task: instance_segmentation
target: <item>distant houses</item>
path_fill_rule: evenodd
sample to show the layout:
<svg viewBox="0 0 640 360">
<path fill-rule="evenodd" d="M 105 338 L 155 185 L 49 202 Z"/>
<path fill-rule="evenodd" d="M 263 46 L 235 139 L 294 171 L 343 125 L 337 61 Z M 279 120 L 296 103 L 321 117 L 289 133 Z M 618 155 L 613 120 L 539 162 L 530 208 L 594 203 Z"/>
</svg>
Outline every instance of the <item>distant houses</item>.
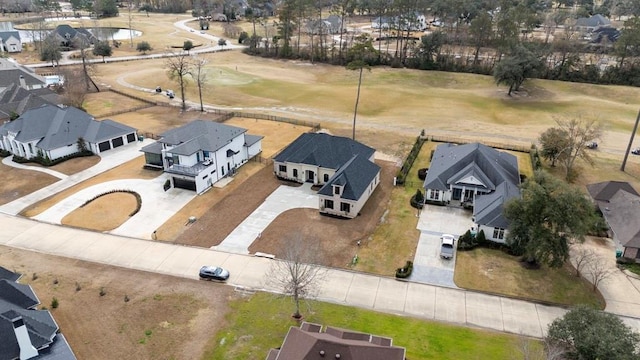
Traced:
<svg viewBox="0 0 640 360">
<path fill-rule="evenodd" d="M 145 155 L 145 166 L 160 169 L 171 175 L 171 182 L 173 187 L 186 189 L 201 193 L 223 178 L 234 174 L 237 169 L 262 151 L 262 136 L 246 134 L 246 129 L 204 120 L 196 120 L 188 124 L 161 134 L 158 141 L 140 149 Z"/>
<path fill-rule="evenodd" d="M 64 48 L 70 48 L 77 49 L 83 47 L 85 48 L 98 42 L 98 39 L 90 32 L 86 29 L 82 28 L 74 28 L 68 25 L 64 24 L 63 25 L 59 25 L 52 31 L 51 31 L 47 37 L 48 40 L 53 41 Z"/>
<path fill-rule="evenodd" d="M 18 53 L 22 51 L 22 43 L 19 32 L 13 28 L 13 24 L 10 22 L 0 22 L 0 53 Z"/>
<path fill-rule="evenodd" d="M 351 139 L 322 133 L 304 133 L 274 157 L 274 173 L 278 178 L 303 183 L 307 182 L 321 187 L 318 191 L 320 213 L 348 218 L 355 218 L 380 183 L 380 167 L 374 163 L 374 149 Z"/>
</svg>

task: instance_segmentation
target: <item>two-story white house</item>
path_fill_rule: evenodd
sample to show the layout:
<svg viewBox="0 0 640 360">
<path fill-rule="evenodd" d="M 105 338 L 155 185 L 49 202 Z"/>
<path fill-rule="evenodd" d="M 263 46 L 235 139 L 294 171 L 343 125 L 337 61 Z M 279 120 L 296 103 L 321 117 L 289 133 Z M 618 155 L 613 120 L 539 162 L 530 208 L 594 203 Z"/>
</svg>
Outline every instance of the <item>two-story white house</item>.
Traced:
<svg viewBox="0 0 640 360">
<path fill-rule="evenodd" d="M 509 199 L 520 196 L 520 180 L 517 159 L 514 155 L 500 151 L 479 143 L 459 145 L 447 143 L 438 146 L 435 151 L 423 186 L 425 190 L 425 202 L 433 204 L 471 204 L 473 208 L 473 219 L 478 231 L 484 231 L 486 239 L 503 243 L 505 242 L 509 221 L 503 216 L 503 206 Z"/>
<path fill-rule="evenodd" d="M 374 149 L 351 139 L 322 133 L 306 133 L 301 135 L 274 158 L 274 173 L 278 178 L 303 183 L 307 182 L 322 186 L 318 192 L 320 213 L 332 215 L 348 218 L 356 217 L 380 182 L 380 167 L 374 163 Z"/>
<path fill-rule="evenodd" d="M 238 167 L 242 165 L 262 151 L 261 144 L 262 136 L 251 135 L 246 133 L 246 129 L 205 120 L 196 120 L 188 124 L 161 134 L 161 138 L 155 143 L 145 146 L 141 150 L 145 155 L 145 162 L 147 167 L 162 168 L 166 173 L 171 174 L 171 182 L 174 187 L 191 190 L 201 193 L 226 176 L 233 175 Z"/>
</svg>

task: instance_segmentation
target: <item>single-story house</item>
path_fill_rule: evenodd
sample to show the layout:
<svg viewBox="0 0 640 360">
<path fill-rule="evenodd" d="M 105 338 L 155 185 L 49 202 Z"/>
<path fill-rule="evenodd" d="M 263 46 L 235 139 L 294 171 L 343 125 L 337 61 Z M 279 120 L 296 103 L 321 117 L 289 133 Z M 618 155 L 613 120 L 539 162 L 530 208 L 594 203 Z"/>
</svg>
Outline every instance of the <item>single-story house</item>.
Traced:
<svg viewBox="0 0 640 360">
<path fill-rule="evenodd" d="M 338 34 L 344 30 L 342 26 L 342 22 L 340 17 L 336 15 L 331 15 L 325 19 L 318 19 L 309 21 L 306 25 L 307 31 L 309 33 L 317 35 L 320 34 Z"/>
<path fill-rule="evenodd" d="M 610 26 L 611 23 L 609 19 L 600 14 L 596 14 L 586 18 L 577 18 L 575 25 L 577 31 L 591 32 L 596 29 L 600 27 L 606 26 Z"/>
<path fill-rule="evenodd" d="M 40 107 L 46 104 L 56 105 L 60 105 L 62 101 L 59 95 L 52 90 L 48 88 L 33 89 L 29 90 L 22 87 L 18 84 L 14 84 L 0 91 L 0 123 L 10 119 L 17 114 L 20 115 L 28 110 Z"/>
<path fill-rule="evenodd" d="M 85 112 L 73 107 L 62 108 L 51 104 L 46 104 L 38 108 L 28 110 L 15 120 L 0 125 L 0 148 L 22 157 L 27 158 L 36 157 L 40 154 L 53 160 L 75 153 L 79 151 L 79 139 L 83 139 L 87 150 L 97 154 L 137 141 L 137 130 L 128 126 L 111 120 L 98 121 Z"/>
<path fill-rule="evenodd" d="M 18 31 L 0 31 L 0 53 L 8 52 L 9 53 L 18 53 L 22 51 L 22 44 L 20 36 Z"/>
<path fill-rule="evenodd" d="M 473 207 L 473 219 L 478 231 L 483 230 L 487 239 L 498 242 L 505 242 L 508 225 L 508 221 L 503 214 L 503 205 L 509 200 L 520 195 L 519 187 L 520 181 L 517 159 L 514 155 L 496 150 L 483 144 L 477 143 L 458 145 L 447 143 L 438 146 L 434 153 L 423 185 L 425 192 L 425 202 L 443 205 L 453 202 L 460 205 L 469 204 Z"/>
<path fill-rule="evenodd" d="M 59 327 L 48 310 L 36 310 L 37 305 L 41 303 L 30 286 L 17 283 L 21 275 L 0 267 L 0 359 L 35 359 L 76 360 L 75 356 L 64 336 L 59 333 Z"/>
<path fill-rule="evenodd" d="M 159 168 L 170 174 L 173 187 L 181 188 L 195 191 L 199 194 L 205 191 L 222 178 L 234 174 L 237 168 L 262 152 L 261 143 L 263 137 L 247 134 L 247 130 L 242 128 L 204 120 L 196 120 L 190 123 L 175 129 L 170 130 L 160 135 L 160 139 L 155 143 L 145 146 L 141 150 L 145 155 L 145 166 Z"/>
<path fill-rule="evenodd" d="M 83 28 L 74 28 L 69 25 L 63 24 L 64 25 L 59 25 L 52 31 L 48 34 L 47 39 L 51 39 L 65 48 L 73 48 L 88 47 L 94 44 L 99 40 L 89 31 Z"/>
<path fill-rule="evenodd" d="M 640 196 L 632 186 L 627 182 L 615 181 L 604 182 L 587 185 L 587 189 L 590 195 L 597 205 L 603 216 L 610 228 L 611 232 L 611 236 L 615 241 L 618 248 L 622 247 L 623 252 L 622 256 L 633 259 L 640 263 L 640 223 L 637 219 L 640 212 Z"/>
<path fill-rule="evenodd" d="M 279 349 L 271 349 L 265 360 L 297 360 L 326 359 L 363 360 L 405 360 L 406 350 L 401 347 L 393 346 L 393 340 L 389 338 L 327 326 L 322 332 L 322 325 L 311 323 L 303 322 L 300 327 L 291 327 Z"/>
<path fill-rule="evenodd" d="M 380 167 L 374 163 L 374 149 L 351 139 L 322 133 L 306 133 L 301 135 L 274 158 L 274 173 L 278 178 L 303 183 L 308 182 L 318 186 L 322 186 L 318 192 L 320 213 L 349 218 L 356 217 L 368 199 L 377 187 L 380 181 Z"/>
</svg>

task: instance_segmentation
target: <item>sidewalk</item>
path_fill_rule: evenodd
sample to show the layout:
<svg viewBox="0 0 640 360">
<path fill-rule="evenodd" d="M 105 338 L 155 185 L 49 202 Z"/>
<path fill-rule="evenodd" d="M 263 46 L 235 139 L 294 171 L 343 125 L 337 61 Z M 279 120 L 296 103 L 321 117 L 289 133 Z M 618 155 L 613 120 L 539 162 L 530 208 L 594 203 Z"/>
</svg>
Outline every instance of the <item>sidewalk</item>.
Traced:
<svg viewBox="0 0 640 360">
<path fill-rule="evenodd" d="M 556 318 L 565 314 L 565 309 L 463 290 L 399 281 L 392 278 L 382 277 L 336 269 L 328 269 L 326 280 L 320 287 L 319 300 L 397 314 L 470 326 L 475 326 L 538 338 L 543 337 L 549 324 Z M 267 287 L 264 276 L 273 260 L 251 256 L 227 253 L 211 250 L 129 238 L 63 227 L 0 214 L 0 244 L 23 249 L 122 267 L 196 279 L 200 265 L 207 264 L 220 265 L 230 270 L 232 275 L 228 285 L 242 288 L 277 292 L 277 289 Z M 622 317 L 624 321 L 635 329 L 640 331 L 640 318 Z"/>
<path fill-rule="evenodd" d="M 2 163 L 7 166 L 16 168 L 21 169 L 36 171 L 42 172 L 58 178 L 59 179 L 67 179 L 68 175 L 59 172 L 48 168 L 37 166 L 32 166 L 20 164 L 13 161 L 13 155 L 11 155 L 2 159 Z"/>
</svg>

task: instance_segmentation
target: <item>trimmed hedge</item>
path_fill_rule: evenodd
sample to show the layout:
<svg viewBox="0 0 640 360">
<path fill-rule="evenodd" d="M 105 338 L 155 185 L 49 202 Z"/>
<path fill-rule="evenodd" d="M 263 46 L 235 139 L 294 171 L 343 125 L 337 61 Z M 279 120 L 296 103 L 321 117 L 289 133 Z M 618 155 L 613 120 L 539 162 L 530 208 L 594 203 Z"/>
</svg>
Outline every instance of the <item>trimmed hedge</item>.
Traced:
<svg viewBox="0 0 640 360">
<path fill-rule="evenodd" d="M 93 156 L 94 154 L 90 151 L 86 150 L 86 151 L 74 153 L 74 154 L 67 155 L 63 157 L 52 160 L 47 157 L 40 156 L 29 158 L 25 158 L 20 156 L 14 155 L 13 160 L 14 162 L 22 164 L 31 162 L 39 164 L 43 166 L 48 167 L 56 165 L 70 159 L 81 157 Z"/>
<path fill-rule="evenodd" d="M 421 149 L 422 146 L 426 140 L 420 136 L 418 136 L 410 152 L 404 162 L 401 168 L 398 172 L 396 176 L 396 185 L 403 185 L 405 181 L 406 177 L 410 170 Z"/>
<path fill-rule="evenodd" d="M 133 194 L 136 198 L 137 204 L 136 209 L 129 214 L 129 217 L 131 217 L 138 213 L 140 211 L 141 207 L 142 200 L 140 195 L 136 192 L 131 190 L 113 190 L 103 193 L 99 194 L 88 200 L 80 206 L 81 208 L 87 205 L 93 201 L 103 196 L 115 193 L 128 193 Z"/>
<path fill-rule="evenodd" d="M 396 278 L 400 278 L 402 279 L 407 278 L 411 275 L 413 267 L 413 262 L 411 261 L 407 261 L 404 267 L 400 268 L 398 268 L 397 267 L 395 276 Z"/>
<path fill-rule="evenodd" d="M 12 153 L 6 150 L 2 149 L 0 149 L 0 157 L 4 158 L 10 156 Z"/>
<path fill-rule="evenodd" d="M 414 194 L 410 200 L 410 205 L 415 208 L 418 209 L 422 209 L 424 204 L 424 197 L 420 189 L 418 189 L 415 194 Z"/>
</svg>

